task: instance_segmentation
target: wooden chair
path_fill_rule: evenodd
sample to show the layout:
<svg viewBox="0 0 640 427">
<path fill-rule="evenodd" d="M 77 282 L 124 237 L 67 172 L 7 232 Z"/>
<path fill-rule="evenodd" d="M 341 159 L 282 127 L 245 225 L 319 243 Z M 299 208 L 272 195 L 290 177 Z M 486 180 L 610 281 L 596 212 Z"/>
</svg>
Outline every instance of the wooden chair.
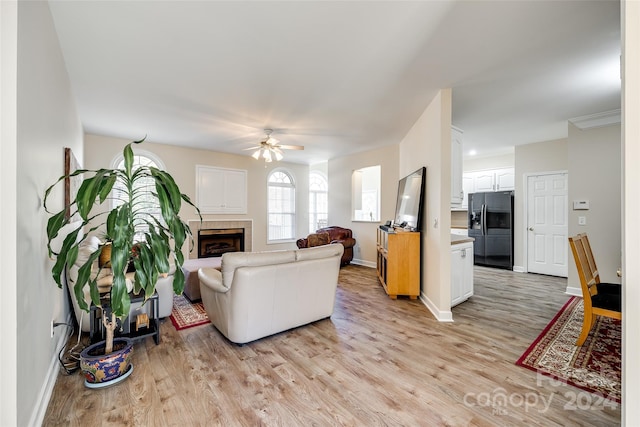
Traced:
<svg viewBox="0 0 640 427">
<path fill-rule="evenodd" d="M 569 237 L 569 241 L 577 269 L 580 280 L 583 297 L 584 307 L 584 317 L 582 331 L 576 343 L 577 346 L 582 346 L 594 324 L 597 316 L 599 315 L 621 320 L 622 316 L 621 311 L 621 285 L 609 283 L 601 283 L 599 275 L 595 261 L 587 235 L 583 233 L 573 237 Z"/>
</svg>

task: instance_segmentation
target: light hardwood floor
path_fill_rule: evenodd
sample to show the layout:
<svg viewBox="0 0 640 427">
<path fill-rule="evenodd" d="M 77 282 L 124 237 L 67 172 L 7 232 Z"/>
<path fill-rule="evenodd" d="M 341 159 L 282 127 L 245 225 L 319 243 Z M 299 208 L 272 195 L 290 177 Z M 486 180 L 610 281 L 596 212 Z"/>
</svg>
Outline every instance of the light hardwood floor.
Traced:
<svg viewBox="0 0 640 427">
<path fill-rule="evenodd" d="M 136 426 L 259 426 L 324 426 L 339 425 L 362 426 L 512 426 L 519 425 L 570 426 L 611 426 L 620 424 L 620 409 L 615 405 L 602 405 L 587 394 L 581 398 L 581 407 L 589 400 L 594 404 L 589 409 L 573 410 L 571 404 L 582 391 L 573 387 L 556 384 L 514 363 L 567 300 L 565 279 L 475 267 L 475 297 L 453 309 L 454 323 L 438 323 L 420 301 L 388 299 L 377 280 L 375 269 L 350 265 L 341 270 L 335 313 L 328 319 L 238 347 L 228 342 L 209 324 L 177 332 L 167 318 L 161 326 L 162 342 L 156 346 L 150 338 L 134 347 L 134 373 L 122 384 L 102 390 L 86 390 L 79 374 L 58 377 L 44 421 L 45 426 L 129 425 Z M 490 405 L 502 397 L 507 399 L 506 405 Z"/>
</svg>

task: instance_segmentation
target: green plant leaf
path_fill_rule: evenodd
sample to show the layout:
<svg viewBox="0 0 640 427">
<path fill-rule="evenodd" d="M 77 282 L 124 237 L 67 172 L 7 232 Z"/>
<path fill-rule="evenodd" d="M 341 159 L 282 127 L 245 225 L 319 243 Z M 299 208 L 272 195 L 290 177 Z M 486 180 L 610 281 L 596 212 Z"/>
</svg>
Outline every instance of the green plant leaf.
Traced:
<svg viewBox="0 0 640 427">
<path fill-rule="evenodd" d="M 90 255 L 86 263 L 81 266 L 78 270 L 77 278 L 74 287 L 74 294 L 78 303 L 80 308 L 88 312 L 89 308 L 84 298 L 84 293 L 83 288 L 88 282 L 92 271 L 92 267 L 93 263 L 98 257 L 100 253 L 100 249 L 99 249 Z M 92 294 L 92 299 L 95 305 L 99 305 L 99 298 L 94 300 Z"/>
<path fill-rule="evenodd" d="M 148 236 L 148 241 L 150 241 L 151 248 L 153 252 L 156 266 L 158 272 L 163 273 L 169 273 L 169 242 L 160 235 L 156 233 L 149 233 Z"/>
<path fill-rule="evenodd" d="M 111 305 L 112 312 L 119 318 L 124 318 L 129 314 L 130 304 L 130 298 L 126 286 L 126 280 L 124 272 L 113 275 L 113 281 L 110 293 Z"/>
<path fill-rule="evenodd" d="M 104 177 L 101 183 L 101 187 L 99 191 L 99 198 L 101 205 L 109 195 L 117 179 L 117 174 L 109 174 L 108 176 Z"/>
<path fill-rule="evenodd" d="M 61 278 L 65 268 L 67 264 L 68 254 L 70 250 L 76 243 L 78 232 L 81 230 L 78 228 L 69 233 L 65 238 L 55 263 L 52 269 L 52 276 L 60 289 L 62 287 L 62 283 Z"/>
<path fill-rule="evenodd" d="M 53 252 L 50 246 L 50 241 L 57 237 L 59 231 L 65 224 L 65 210 L 63 210 L 58 213 L 50 217 L 47 223 L 47 232 L 48 244 L 49 256 L 51 256 Z"/>
<path fill-rule="evenodd" d="M 174 272 L 173 286 L 174 294 L 179 295 L 183 292 L 184 288 L 185 279 L 184 274 L 181 268 L 177 267 L 175 273 Z"/>
<path fill-rule="evenodd" d="M 43 207 L 47 213 L 51 213 L 47 207 L 47 202 L 51 192 L 58 184 L 66 178 L 74 177 L 85 172 L 90 172 L 84 169 L 79 169 L 69 174 L 59 177 L 56 182 L 46 189 L 43 199 Z M 62 210 L 66 210 L 66 208 Z"/>
<path fill-rule="evenodd" d="M 156 180 L 156 191 L 161 192 L 160 187 L 165 191 L 171 204 L 173 212 L 177 214 L 180 210 L 182 197 L 178 187 L 173 178 L 167 173 L 156 168 L 150 168 L 152 175 Z"/>
<path fill-rule="evenodd" d="M 152 252 L 147 244 L 142 244 L 138 249 L 138 256 L 139 266 L 140 270 L 136 270 L 137 275 L 139 274 L 138 282 L 141 288 L 146 290 L 151 280 L 152 274 L 154 257 Z"/>
<path fill-rule="evenodd" d="M 112 236 L 114 235 L 116 226 L 116 222 L 118 215 L 119 211 L 118 209 L 114 209 L 109 212 L 106 222 L 106 229 L 105 238 L 108 240 L 113 240 Z"/>
<path fill-rule="evenodd" d="M 133 239 L 134 235 L 130 213 L 129 205 L 125 204 L 116 208 L 117 214 L 113 226 L 112 237 L 114 245 L 119 247 L 128 246 L 128 251 L 133 244 Z"/>
<path fill-rule="evenodd" d="M 108 182 L 108 177 L 109 171 L 105 169 L 95 170 L 95 176 L 85 179 L 82 183 L 77 193 L 76 199 L 75 201 L 77 205 L 79 213 L 83 220 L 86 220 L 95 204 L 106 179 Z"/>
<path fill-rule="evenodd" d="M 127 144 L 124 149 L 123 152 L 124 162 L 125 172 L 126 176 L 131 176 L 131 172 L 133 164 L 133 155 L 134 157 L 133 151 L 131 147 L 131 144 Z"/>
</svg>

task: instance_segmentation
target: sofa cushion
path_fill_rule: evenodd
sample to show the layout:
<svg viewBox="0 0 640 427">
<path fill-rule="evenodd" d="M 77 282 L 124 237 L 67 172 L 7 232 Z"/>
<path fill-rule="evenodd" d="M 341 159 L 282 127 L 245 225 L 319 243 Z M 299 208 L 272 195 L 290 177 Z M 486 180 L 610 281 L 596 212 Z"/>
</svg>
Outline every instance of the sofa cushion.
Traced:
<svg viewBox="0 0 640 427">
<path fill-rule="evenodd" d="M 318 233 L 310 234 L 307 239 L 308 241 L 308 247 L 314 247 L 318 246 L 327 245 L 329 244 L 331 240 L 328 232 L 322 232 Z"/>
<path fill-rule="evenodd" d="M 92 253 L 98 250 L 100 244 L 100 240 L 95 236 L 89 236 L 85 241 L 80 244 L 77 258 L 75 263 L 78 267 L 86 263 L 90 257 Z"/>
<path fill-rule="evenodd" d="M 299 249 L 295 251 L 296 255 L 296 261 L 304 261 L 308 260 L 321 259 L 333 256 L 341 256 L 344 250 L 343 246 L 339 244 L 335 244 L 333 245 L 328 245 L 319 247 Z"/>
<path fill-rule="evenodd" d="M 110 268 L 111 266 L 111 261 L 110 263 L 111 255 L 111 247 L 112 249 L 111 243 L 106 243 L 106 244 L 102 246 L 100 254 L 98 259 L 100 268 Z"/>
<path fill-rule="evenodd" d="M 221 265 L 221 269 L 223 277 L 223 285 L 227 288 L 231 287 L 235 270 L 240 267 L 251 266 L 258 266 L 280 264 L 294 262 L 296 258 L 295 251 L 289 250 L 281 250 L 279 251 L 251 252 L 227 252 L 222 255 Z"/>
</svg>

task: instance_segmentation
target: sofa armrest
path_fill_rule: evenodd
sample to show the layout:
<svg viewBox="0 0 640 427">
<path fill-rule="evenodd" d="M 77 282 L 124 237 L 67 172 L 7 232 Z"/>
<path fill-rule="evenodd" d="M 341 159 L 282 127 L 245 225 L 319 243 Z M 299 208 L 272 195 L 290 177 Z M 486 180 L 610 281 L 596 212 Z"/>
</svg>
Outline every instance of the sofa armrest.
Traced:
<svg viewBox="0 0 640 427">
<path fill-rule="evenodd" d="M 340 243 L 346 248 L 350 248 L 356 245 L 356 241 L 354 238 L 348 237 L 341 240 L 334 240 L 330 243 Z"/>
<path fill-rule="evenodd" d="M 222 273 L 218 270 L 213 268 L 202 268 L 198 270 L 198 277 L 200 282 L 200 286 L 206 286 L 214 291 L 222 293 L 226 293 L 229 289 L 223 285 L 222 277 Z"/>
</svg>

